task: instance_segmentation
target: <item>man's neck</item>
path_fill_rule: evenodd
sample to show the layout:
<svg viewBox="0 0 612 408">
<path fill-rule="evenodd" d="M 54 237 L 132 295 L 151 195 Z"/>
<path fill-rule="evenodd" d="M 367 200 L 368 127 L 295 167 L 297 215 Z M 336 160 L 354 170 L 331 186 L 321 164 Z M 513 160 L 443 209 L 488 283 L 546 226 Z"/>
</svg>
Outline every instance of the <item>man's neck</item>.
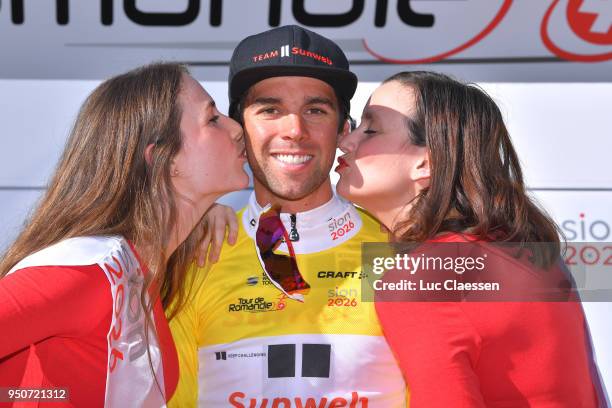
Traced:
<svg viewBox="0 0 612 408">
<path fill-rule="evenodd" d="M 281 206 L 282 213 L 295 213 L 307 211 L 317 208 L 330 201 L 333 196 L 331 182 L 327 180 L 313 192 L 303 198 L 296 200 L 288 200 L 276 195 L 260 183 L 255 181 L 254 186 L 255 196 L 258 204 L 262 207 L 270 203 Z"/>
</svg>

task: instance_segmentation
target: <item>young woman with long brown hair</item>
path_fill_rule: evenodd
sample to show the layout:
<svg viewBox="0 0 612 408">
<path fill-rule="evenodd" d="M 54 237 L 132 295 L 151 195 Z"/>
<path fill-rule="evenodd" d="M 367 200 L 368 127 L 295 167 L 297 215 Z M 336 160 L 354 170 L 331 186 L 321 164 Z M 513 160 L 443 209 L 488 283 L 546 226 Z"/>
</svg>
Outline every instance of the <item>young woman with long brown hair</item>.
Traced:
<svg viewBox="0 0 612 408">
<path fill-rule="evenodd" d="M 560 242 L 555 224 L 527 195 L 519 162 L 498 107 L 481 89 L 432 72 L 404 72 L 392 76 L 374 91 L 364 110 L 360 126 L 339 143 L 343 152 L 337 170 L 341 175 L 337 188 L 338 193 L 368 210 L 390 230 L 393 241 L 411 244 L 417 257 L 424 248 L 444 253 L 443 243 L 475 243 L 466 250 L 490 251 L 487 265 L 494 260 L 490 275 L 512 285 L 515 292 L 503 294 L 520 298 L 541 282 L 569 283 L 560 262 Z M 442 302 L 424 301 L 427 295 L 409 295 L 398 302 L 383 302 L 396 299 L 377 294 L 377 310 L 385 336 L 397 358 L 410 389 L 410 407 L 595 407 L 604 404 L 596 368 L 592 357 L 584 315 L 579 301 L 507 301 L 466 291 L 461 303 L 438 297 Z M 563 299 L 564 291 L 557 287 L 544 286 L 546 296 L 558 296 L 547 300 Z M 493 246 L 493 242 L 512 243 L 523 251 L 510 252 Z M 392 270 L 389 277 L 404 276 Z"/>
<path fill-rule="evenodd" d="M 27 224 L 0 263 L 0 385 L 5 387 L 55 389 L 49 402 L 65 395 L 73 406 L 163 406 L 177 384 L 176 354 L 162 306 L 171 315 L 184 301 L 189 283 L 184 280 L 188 266 L 193 260 L 202 234 L 202 217 L 217 198 L 224 194 L 248 186 L 248 177 L 243 168 L 245 159 L 242 129 L 237 123 L 218 112 L 212 99 L 180 64 L 160 63 L 143 67 L 105 81 L 87 98 L 81 109 L 55 173 L 44 196 Z"/>
</svg>

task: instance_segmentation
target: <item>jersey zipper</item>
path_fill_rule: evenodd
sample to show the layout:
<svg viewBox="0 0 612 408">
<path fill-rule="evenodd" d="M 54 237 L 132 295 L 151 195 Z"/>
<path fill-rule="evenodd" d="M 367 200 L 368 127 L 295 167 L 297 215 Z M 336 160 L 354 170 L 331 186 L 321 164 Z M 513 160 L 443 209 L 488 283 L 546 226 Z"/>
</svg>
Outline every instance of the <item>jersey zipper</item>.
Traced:
<svg viewBox="0 0 612 408">
<path fill-rule="evenodd" d="M 289 235 L 289 239 L 293 242 L 299 241 L 300 237 L 296 227 L 296 214 L 290 214 L 291 227 Z"/>
</svg>

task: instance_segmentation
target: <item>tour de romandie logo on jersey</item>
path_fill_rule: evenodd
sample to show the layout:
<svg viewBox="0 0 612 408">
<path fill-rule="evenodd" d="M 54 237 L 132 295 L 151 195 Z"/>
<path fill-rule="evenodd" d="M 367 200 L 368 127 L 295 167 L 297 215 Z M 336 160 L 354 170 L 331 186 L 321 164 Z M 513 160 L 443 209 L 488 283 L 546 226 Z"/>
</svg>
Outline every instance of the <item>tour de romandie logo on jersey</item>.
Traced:
<svg viewBox="0 0 612 408">
<path fill-rule="evenodd" d="M 287 296 L 280 292 L 278 298 L 273 300 L 269 300 L 262 296 L 254 297 L 238 297 L 236 301 L 228 305 L 228 312 L 242 312 L 255 313 L 268 312 L 281 311 L 285 309 L 286 305 Z"/>
<path fill-rule="evenodd" d="M 287 296 L 280 292 L 279 293 L 276 299 L 271 300 L 263 296 L 249 297 L 239 297 L 233 302 L 228 305 L 228 312 L 240 312 L 255 313 L 279 311 L 284 310 L 286 305 Z M 263 271 L 261 277 L 255 276 L 251 276 L 247 278 L 246 283 L 247 286 L 257 286 L 260 282 L 264 286 L 274 285 Z"/>
</svg>

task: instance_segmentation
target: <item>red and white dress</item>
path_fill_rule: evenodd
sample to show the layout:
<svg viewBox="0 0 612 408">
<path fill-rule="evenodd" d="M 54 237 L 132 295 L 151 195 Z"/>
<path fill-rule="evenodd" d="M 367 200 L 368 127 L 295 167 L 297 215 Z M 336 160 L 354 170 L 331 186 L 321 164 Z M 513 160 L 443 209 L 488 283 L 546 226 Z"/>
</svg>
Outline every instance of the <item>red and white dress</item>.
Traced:
<svg viewBox="0 0 612 408">
<path fill-rule="evenodd" d="M 147 270 L 131 244 L 122 237 L 100 237 L 71 238 L 46 248 L 23 259 L 0 282 L 0 387 L 37 388 L 67 388 L 69 397 L 68 406 L 107 407 L 163 407 L 174 391 L 178 380 L 178 362 L 175 348 L 160 301 L 155 302 L 151 323 L 145 336 L 145 315 L 140 303 L 140 295 Z M 59 406 L 51 400 L 33 403 L 15 403 L 15 406 Z"/>
</svg>

